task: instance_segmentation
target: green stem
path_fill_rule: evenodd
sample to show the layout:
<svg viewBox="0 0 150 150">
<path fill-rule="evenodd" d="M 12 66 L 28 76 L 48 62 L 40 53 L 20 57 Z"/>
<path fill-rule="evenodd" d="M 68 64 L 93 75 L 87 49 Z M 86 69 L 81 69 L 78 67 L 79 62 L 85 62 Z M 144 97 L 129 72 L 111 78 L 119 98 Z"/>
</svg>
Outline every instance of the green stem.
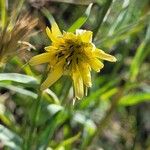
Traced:
<svg viewBox="0 0 150 150">
<path fill-rule="evenodd" d="M 61 102 L 62 103 L 66 104 L 67 97 L 69 93 L 71 87 L 71 83 L 70 79 L 67 83 L 66 81 L 66 88 L 63 87 L 65 90 L 63 98 Z"/>
<path fill-rule="evenodd" d="M 39 106 L 41 106 L 41 102 L 42 92 L 39 88 L 38 90 L 38 95 L 35 108 L 35 112 L 33 114 L 33 124 L 32 122 L 31 127 L 29 131 L 29 136 L 27 140 L 27 144 L 25 148 L 25 150 L 32 150 L 32 146 L 35 145 L 31 143 L 34 142 L 34 137 L 36 133 L 37 129 L 37 124 L 40 112 L 41 107 Z"/>
<path fill-rule="evenodd" d="M 97 23 L 97 25 L 94 31 L 94 37 L 93 35 L 94 39 L 98 33 L 99 30 L 103 22 L 104 18 L 106 15 L 113 1 L 114 0 L 107 0 L 103 8 L 102 7 L 102 11 L 99 11 L 98 15 L 97 13 L 97 18 L 100 18 Z"/>
</svg>

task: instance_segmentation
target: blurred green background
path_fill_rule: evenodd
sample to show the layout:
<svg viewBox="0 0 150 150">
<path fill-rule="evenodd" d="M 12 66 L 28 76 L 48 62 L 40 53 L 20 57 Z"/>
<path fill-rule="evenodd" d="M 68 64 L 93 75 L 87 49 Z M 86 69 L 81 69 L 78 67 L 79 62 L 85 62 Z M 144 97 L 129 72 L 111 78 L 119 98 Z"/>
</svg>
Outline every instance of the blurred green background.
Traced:
<svg viewBox="0 0 150 150">
<path fill-rule="evenodd" d="M 59 150 L 148 150 L 150 149 L 150 68 L 150 0 L 55 0 L 0 0 L 0 14 L 1 18 L 0 23 L 0 39 L 4 36 L 8 23 L 15 27 L 18 17 L 27 14 L 34 19 L 38 19 L 38 22 L 32 31 L 32 33 L 28 39 L 31 45 L 28 44 L 29 48 L 22 51 L 13 51 L 11 56 L 4 67 L 1 68 L 0 79 L 0 149 L 13 150 L 28 149 L 26 145 L 34 145 L 29 149 L 36 150 L 50 149 Z M 88 91 L 88 96 L 82 100 L 76 101 L 74 106 L 72 101 L 73 97 L 71 81 L 67 76 L 63 77 L 42 95 L 42 100 L 39 105 L 41 106 L 39 116 L 36 125 L 36 130 L 32 136 L 32 141 L 30 136 L 32 132 L 31 128 L 35 115 L 35 111 L 37 103 L 37 89 L 44 69 L 44 65 L 41 66 L 31 67 L 27 63 L 32 56 L 44 52 L 44 47 L 51 44 L 45 33 L 46 26 L 50 26 L 50 22 L 54 17 L 59 26 L 62 31 L 73 31 L 77 28 L 80 28 L 93 31 L 93 41 L 96 46 L 104 51 L 113 55 L 117 58 L 117 63 L 104 62 L 105 66 L 100 73 L 96 73 L 92 72 L 93 87 Z M 2 48 L 6 43 L 0 40 L 0 57 L 2 57 Z M 16 15 L 16 20 L 11 19 Z"/>
</svg>

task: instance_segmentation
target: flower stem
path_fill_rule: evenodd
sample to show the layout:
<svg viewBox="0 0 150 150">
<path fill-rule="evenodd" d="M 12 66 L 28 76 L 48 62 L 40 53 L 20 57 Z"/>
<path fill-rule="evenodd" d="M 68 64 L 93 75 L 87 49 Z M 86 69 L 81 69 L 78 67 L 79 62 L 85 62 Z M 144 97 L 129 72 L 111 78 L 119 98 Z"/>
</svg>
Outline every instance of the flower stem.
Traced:
<svg viewBox="0 0 150 150">
<path fill-rule="evenodd" d="M 107 0 L 103 8 L 102 7 L 102 11 L 99 11 L 97 15 L 97 19 L 98 17 L 99 19 L 97 23 L 97 26 L 95 28 L 93 37 L 95 38 L 98 33 L 99 29 L 100 28 L 107 13 L 113 1 L 114 0 Z"/>
</svg>

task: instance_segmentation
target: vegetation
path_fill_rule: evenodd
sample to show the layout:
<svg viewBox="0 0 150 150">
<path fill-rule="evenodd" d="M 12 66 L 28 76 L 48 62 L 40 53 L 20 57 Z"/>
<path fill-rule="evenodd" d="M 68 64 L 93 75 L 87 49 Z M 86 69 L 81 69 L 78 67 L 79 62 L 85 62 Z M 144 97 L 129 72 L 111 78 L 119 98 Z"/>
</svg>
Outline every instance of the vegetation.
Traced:
<svg viewBox="0 0 150 150">
<path fill-rule="evenodd" d="M 100 149 L 111 150 L 146 150 L 150 149 L 150 86 L 150 4 L 149 0 L 144 0 L 140 1 L 136 0 L 79 0 L 18 0 L 0 0 L 0 149 L 9 150 L 96 150 Z M 57 23 L 62 31 L 75 32 L 76 29 L 81 29 L 93 31 L 93 42 L 96 47 L 117 58 L 117 62 L 111 63 L 104 61 L 105 67 L 98 73 L 92 71 L 92 87 L 88 89 L 87 95 L 80 100 L 74 101 L 72 82 L 70 76 L 63 76 L 49 88 L 43 91 L 40 90 L 40 86 L 46 78 L 47 71 L 47 64 L 33 66 L 28 62 L 34 56 L 45 52 L 44 48 L 50 45 L 50 41 L 45 31 L 47 26 L 50 28 L 54 21 Z"/>
</svg>

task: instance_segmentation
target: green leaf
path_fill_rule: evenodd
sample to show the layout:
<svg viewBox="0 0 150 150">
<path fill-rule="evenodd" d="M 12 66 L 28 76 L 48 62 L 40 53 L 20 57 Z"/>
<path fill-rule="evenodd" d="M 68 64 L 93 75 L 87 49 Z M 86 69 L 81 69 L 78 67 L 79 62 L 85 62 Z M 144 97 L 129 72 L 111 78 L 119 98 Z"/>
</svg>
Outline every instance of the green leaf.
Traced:
<svg viewBox="0 0 150 150">
<path fill-rule="evenodd" d="M 25 65 L 24 63 L 22 59 L 22 58 L 15 56 L 17 57 L 13 57 L 11 61 L 11 62 L 16 65 L 17 64 L 25 73 L 25 74 L 30 76 L 34 76 L 34 74 L 31 69 L 29 63 L 28 65 L 28 61 Z"/>
<path fill-rule="evenodd" d="M 150 13 L 146 13 L 148 14 L 145 14 L 145 16 L 140 18 L 138 21 L 131 23 L 128 24 L 124 26 L 115 32 L 111 35 L 108 35 L 102 39 L 95 42 L 96 45 L 99 46 L 104 45 L 102 46 L 110 48 L 120 41 L 124 40 L 131 36 L 136 34 L 142 30 L 148 22 L 149 21 Z"/>
<path fill-rule="evenodd" d="M 44 129 L 41 133 L 37 147 L 37 150 L 44 150 L 47 146 L 49 142 L 53 136 L 55 131 L 57 131 L 55 130 L 63 124 L 61 123 L 64 123 L 68 117 L 68 113 L 59 105 L 51 104 L 53 105 L 49 105 L 47 108 L 50 113 L 50 118 L 51 119 L 47 120 L 46 125 Z M 58 110 L 55 110 L 56 109 Z"/>
<path fill-rule="evenodd" d="M 93 136 L 96 131 L 96 127 L 95 123 L 91 120 L 89 119 L 88 121 L 87 119 L 84 125 L 84 128 L 82 142 L 81 149 L 86 149 L 89 142 Z"/>
<path fill-rule="evenodd" d="M 80 5 L 88 5 L 88 4 L 96 2 L 96 0 L 50 0 L 56 2 L 68 3 Z"/>
<path fill-rule="evenodd" d="M 0 9 L 1 7 L 0 11 L 1 9 L 0 15 L 1 13 L 1 21 L 0 21 L 2 25 L 2 29 L 4 29 L 6 25 L 7 21 L 7 13 L 6 4 L 6 0 L 0 0 Z"/>
<path fill-rule="evenodd" d="M 118 89 L 117 88 L 113 88 L 105 92 L 100 96 L 102 100 L 107 100 L 112 97 L 112 96 L 118 92 Z"/>
<path fill-rule="evenodd" d="M 59 150 L 62 146 L 63 147 L 67 146 L 73 143 L 79 139 L 81 135 L 80 131 L 79 133 L 74 136 L 63 141 L 55 148 L 55 150 Z"/>
<path fill-rule="evenodd" d="M 7 101 L 2 102 L 3 100 L 2 96 L 0 96 L 0 120 L 2 124 L 7 126 L 8 127 L 13 131 L 18 132 L 18 128 L 19 130 L 17 123 L 16 125 L 15 119 L 12 113 L 9 109 L 7 109 L 4 103 Z M 7 98 L 8 100 L 8 97 Z"/>
<path fill-rule="evenodd" d="M 53 103 L 60 105 L 58 104 L 60 104 L 59 100 L 57 96 L 54 92 L 49 89 L 48 89 L 44 91 L 45 93 L 44 92 L 45 96 L 46 99 L 48 95 L 49 98 L 49 96 L 53 99 Z"/>
<path fill-rule="evenodd" d="M 119 102 L 119 105 L 128 106 L 136 105 L 136 104 L 147 101 L 150 101 L 150 93 L 144 93 L 140 92 L 142 93 L 136 93 L 127 95 L 121 98 Z"/>
<path fill-rule="evenodd" d="M 8 126 L 12 125 L 11 121 L 10 120 L 6 115 L 5 112 L 2 112 L 4 108 L 3 107 L 0 103 L 0 109 L 2 109 L 0 113 L 0 119 L 2 123 Z"/>
<path fill-rule="evenodd" d="M 0 125 L 0 140 L 3 145 L 8 147 L 12 150 L 21 150 L 21 146 L 22 140 L 19 136 L 8 129 L 2 125 Z"/>
<path fill-rule="evenodd" d="M 33 77 L 26 75 L 15 73 L 0 73 L 0 82 L 3 81 L 11 81 L 25 84 L 32 85 L 38 85 L 39 84 L 38 80 Z"/>
<path fill-rule="evenodd" d="M 63 108 L 63 107 L 59 105 L 53 104 L 49 105 L 47 107 L 48 112 L 52 115 L 54 115 L 58 112 L 64 109 Z"/>
<path fill-rule="evenodd" d="M 68 32 L 75 32 L 76 29 L 78 29 L 84 25 L 84 24 L 87 20 L 90 14 L 92 6 L 92 2 L 91 5 L 90 3 L 86 10 L 84 14 L 74 22 L 72 26 L 68 29 Z"/>
<path fill-rule="evenodd" d="M 149 56 L 148 53 L 150 53 L 150 48 L 149 44 L 150 40 L 150 23 L 149 21 L 149 26 L 148 26 L 145 38 L 139 46 L 136 51 L 136 53 L 132 61 L 130 69 L 130 77 L 131 81 L 135 81 L 138 74 L 143 61 L 144 61 L 145 58 Z M 148 55 L 145 55 L 146 54 Z"/>
<path fill-rule="evenodd" d="M 109 91 L 110 88 L 114 86 L 114 84 L 115 84 L 120 80 L 117 79 L 115 79 L 111 81 L 106 84 L 102 87 L 94 91 L 87 97 L 82 101 L 80 103 L 78 107 L 78 108 L 83 109 L 87 108 L 87 107 L 91 105 L 89 104 L 92 104 L 98 101 L 99 101 L 99 99 L 100 95 L 101 95 L 105 92 Z"/>
<path fill-rule="evenodd" d="M 50 24 L 52 24 L 56 22 L 54 18 L 50 12 L 45 8 L 44 7 L 41 11 L 48 20 Z"/>
<path fill-rule="evenodd" d="M 21 94 L 32 97 L 32 98 L 36 99 L 37 98 L 37 94 L 34 93 L 28 90 L 24 89 L 21 87 L 17 87 L 13 85 L 9 85 L 6 83 L 0 83 L 0 87 L 2 87 L 8 89 L 12 91 L 14 91 Z"/>
</svg>

